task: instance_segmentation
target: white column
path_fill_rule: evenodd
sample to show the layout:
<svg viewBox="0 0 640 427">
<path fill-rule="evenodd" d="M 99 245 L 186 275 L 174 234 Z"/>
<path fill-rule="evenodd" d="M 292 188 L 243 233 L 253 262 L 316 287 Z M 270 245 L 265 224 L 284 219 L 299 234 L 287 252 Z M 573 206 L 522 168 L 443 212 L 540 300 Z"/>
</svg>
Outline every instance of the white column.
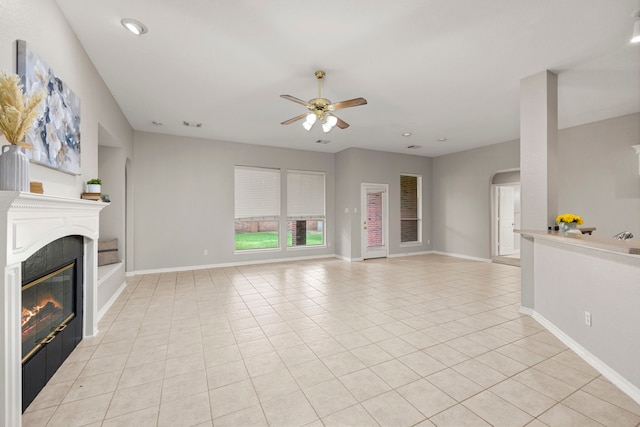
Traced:
<svg viewBox="0 0 640 427">
<path fill-rule="evenodd" d="M 557 211 L 557 132 L 557 75 L 549 71 L 545 71 L 521 80 L 520 125 L 521 208 L 521 218 L 522 230 L 546 230 L 548 226 L 553 225 Z M 521 304 L 525 311 L 534 309 L 534 298 L 533 241 L 522 237 L 521 252 Z"/>
<path fill-rule="evenodd" d="M 0 424 L 4 426 L 21 426 L 22 401 L 21 350 L 21 264 L 19 263 L 4 267 L 4 280 L 2 292 L 2 301 L 0 305 L 0 321 L 3 332 L 0 343 L 0 363 L 2 367 L 0 371 Z"/>
</svg>

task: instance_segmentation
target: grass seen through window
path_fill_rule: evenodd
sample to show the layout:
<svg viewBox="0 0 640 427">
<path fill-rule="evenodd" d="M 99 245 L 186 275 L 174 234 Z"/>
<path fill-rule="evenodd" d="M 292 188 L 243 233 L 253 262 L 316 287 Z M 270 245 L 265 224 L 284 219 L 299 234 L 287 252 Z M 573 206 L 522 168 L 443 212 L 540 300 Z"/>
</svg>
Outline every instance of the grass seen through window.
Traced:
<svg viewBox="0 0 640 427">
<path fill-rule="evenodd" d="M 254 233 L 235 233 L 235 246 L 236 250 L 256 249 L 277 248 L 278 246 L 278 232 L 258 232 Z M 323 232 L 307 232 L 307 241 L 306 246 L 321 245 L 323 244 Z M 287 246 L 291 246 L 292 240 L 290 232 L 287 237 Z"/>
</svg>

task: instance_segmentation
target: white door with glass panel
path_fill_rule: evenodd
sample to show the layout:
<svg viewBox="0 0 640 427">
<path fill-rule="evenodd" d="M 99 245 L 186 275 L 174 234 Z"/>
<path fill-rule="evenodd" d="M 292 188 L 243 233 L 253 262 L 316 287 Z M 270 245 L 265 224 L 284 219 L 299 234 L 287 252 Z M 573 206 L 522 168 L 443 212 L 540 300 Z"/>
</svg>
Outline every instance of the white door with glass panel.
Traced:
<svg viewBox="0 0 640 427">
<path fill-rule="evenodd" d="M 388 248 L 387 199 L 388 189 L 386 184 L 362 184 L 362 188 L 361 192 L 362 196 L 361 215 L 363 259 L 367 259 L 385 257 L 388 255 Z"/>
<path fill-rule="evenodd" d="M 514 233 L 515 221 L 514 196 L 514 187 L 508 186 L 498 186 L 498 193 L 498 255 L 512 255 L 515 251 L 515 237 Z"/>
</svg>

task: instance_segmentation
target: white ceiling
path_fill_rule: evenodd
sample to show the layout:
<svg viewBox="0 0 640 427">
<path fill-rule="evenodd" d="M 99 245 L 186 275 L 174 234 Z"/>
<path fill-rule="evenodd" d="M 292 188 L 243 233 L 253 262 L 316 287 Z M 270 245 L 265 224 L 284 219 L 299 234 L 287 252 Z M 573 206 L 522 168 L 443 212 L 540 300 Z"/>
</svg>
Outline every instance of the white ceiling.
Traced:
<svg viewBox="0 0 640 427">
<path fill-rule="evenodd" d="M 640 44 L 629 44 L 636 9 L 640 9 L 640 0 L 325 0 L 315 2 L 296 0 L 56 0 L 73 29 L 135 130 L 335 153 L 350 147 L 429 156 L 436 156 L 519 138 L 519 80 L 547 69 L 559 73 L 559 125 L 563 128 L 640 111 Z M 335 102 L 364 96 L 369 104 L 335 112 L 352 127 L 324 134 L 318 124 L 309 133 L 297 122 L 284 127 L 280 122 L 306 112 L 305 107 L 278 97 L 285 93 L 308 101 L 318 95 L 314 70 L 326 70 L 323 96 Z M 119 21 L 124 17 L 136 18 L 148 26 L 149 33 L 137 37 L 124 30 Z M 203 123 L 201 129 L 183 127 L 184 120 Z M 414 151 L 406 148 L 411 143 L 423 147 Z M 327 145 L 314 143 L 318 139 L 331 140 Z M 153 126 L 152 121 L 163 122 L 163 127 Z M 413 132 L 410 138 L 400 135 L 404 132 Z M 435 141 L 446 136 L 447 142 Z"/>
</svg>

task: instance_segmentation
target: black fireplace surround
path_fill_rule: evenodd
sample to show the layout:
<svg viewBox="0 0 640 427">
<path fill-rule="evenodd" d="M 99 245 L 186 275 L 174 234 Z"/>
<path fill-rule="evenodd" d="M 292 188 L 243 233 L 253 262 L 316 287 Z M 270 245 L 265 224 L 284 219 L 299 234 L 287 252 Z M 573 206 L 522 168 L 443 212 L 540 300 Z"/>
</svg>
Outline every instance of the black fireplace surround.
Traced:
<svg viewBox="0 0 640 427">
<path fill-rule="evenodd" d="M 83 267 L 84 241 L 82 236 L 68 236 L 57 240 L 42 248 L 22 263 L 22 383 L 22 411 L 24 411 L 82 339 L 83 311 Z"/>
</svg>

